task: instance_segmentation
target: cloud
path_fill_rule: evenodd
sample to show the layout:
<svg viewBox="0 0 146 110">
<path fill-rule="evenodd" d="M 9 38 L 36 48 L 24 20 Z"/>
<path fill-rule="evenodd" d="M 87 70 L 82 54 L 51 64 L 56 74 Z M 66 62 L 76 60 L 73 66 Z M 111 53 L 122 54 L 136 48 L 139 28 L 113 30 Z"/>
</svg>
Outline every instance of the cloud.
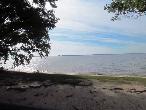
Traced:
<svg viewBox="0 0 146 110">
<path fill-rule="evenodd" d="M 97 38 L 98 43 L 99 42 L 111 43 L 115 43 L 118 44 L 116 43 L 120 44 L 124 42 L 116 39 L 110 38 Z"/>
<path fill-rule="evenodd" d="M 126 34 L 133 36 L 137 36 L 138 34 L 145 35 L 146 35 L 146 32 L 144 27 L 146 26 L 146 22 L 142 19 L 145 19 L 145 17 L 141 17 L 138 19 L 126 19 L 124 18 L 120 21 L 113 22 L 110 20 L 112 16 L 112 15 L 103 10 L 105 5 L 107 2 L 99 0 L 83 1 L 85 0 L 61 0 L 57 3 L 58 7 L 56 10 L 56 15 L 60 18 L 60 22 L 57 25 L 57 27 L 66 28 L 64 27 L 74 30 L 89 31 L 93 32 L 97 31 L 98 32 L 110 32 Z"/>
<path fill-rule="evenodd" d="M 145 43 L 146 39 L 146 37 L 142 38 L 138 39 L 140 38 L 136 38 L 120 35 L 121 34 L 116 34 L 100 33 L 92 32 L 94 33 L 88 32 L 75 31 L 71 30 L 62 29 L 58 30 L 54 31 L 56 32 L 51 32 L 50 37 L 51 35 L 51 40 L 55 40 L 59 41 L 57 40 L 66 41 L 83 42 L 85 41 L 90 43 L 93 42 L 98 42 L 96 43 L 101 42 L 107 44 L 111 43 L 114 44 L 118 44 L 125 45 L 131 43 Z"/>
<path fill-rule="evenodd" d="M 52 46 L 52 50 L 51 53 L 56 54 L 82 54 L 103 53 L 124 53 L 129 52 L 127 53 L 134 52 L 146 52 L 144 48 L 146 41 L 146 30 L 145 32 L 146 20 L 145 22 L 146 17 L 141 17 L 137 19 L 129 19 L 123 18 L 122 20 L 114 22 L 111 21 L 112 14 L 110 14 L 103 10 L 105 4 L 109 2 L 108 0 L 75 0 L 60 0 L 57 2 L 58 8 L 54 11 L 56 11 L 56 16 L 60 18 L 60 20 L 57 24 L 57 26 L 54 30 L 50 32 L 51 41 L 53 42 Z M 91 50 L 93 51 L 88 51 Z"/>
<path fill-rule="evenodd" d="M 108 47 L 102 46 L 94 46 L 88 45 L 81 43 L 70 42 L 62 41 L 54 41 L 56 42 L 52 42 L 52 47 L 50 55 L 84 55 L 97 54 L 101 54 L 99 53 L 106 54 L 113 53 L 114 51 L 113 49 Z"/>
<path fill-rule="evenodd" d="M 51 52 L 50 54 L 51 56 L 58 55 L 83 55 L 100 54 L 113 54 L 120 53 L 118 54 L 129 53 L 146 53 L 146 44 L 142 43 L 131 42 L 126 44 L 124 48 L 122 47 L 112 48 L 107 46 L 95 45 L 90 45 L 82 43 L 78 43 L 67 41 L 55 41 L 51 43 L 52 48 L 53 47 L 50 52 Z"/>
</svg>

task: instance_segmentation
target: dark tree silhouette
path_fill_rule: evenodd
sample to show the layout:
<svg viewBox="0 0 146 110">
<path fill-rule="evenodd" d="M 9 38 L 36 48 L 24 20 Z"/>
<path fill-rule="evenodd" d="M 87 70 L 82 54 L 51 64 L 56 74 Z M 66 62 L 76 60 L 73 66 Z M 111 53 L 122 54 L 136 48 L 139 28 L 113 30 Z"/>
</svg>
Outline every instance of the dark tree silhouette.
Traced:
<svg viewBox="0 0 146 110">
<path fill-rule="evenodd" d="M 0 0 L 0 61 L 6 61 L 10 59 L 14 60 L 14 66 L 16 66 L 29 63 L 33 56 L 37 53 L 42 57 L 48 55 L 49 53 L 50 48 L 48 31 L 54 28 L 58 20 L 55 16 L 53 10 L 47 10 L 45 7 L 46 3 L 48 2 L 52 8 L 56 8 L 55 0 L 33 0 L 33 4 L 31 3 L 27 0 Z"/>
<path fill-rule="evenodd" d="M 116 15 L 113 17 L 112 18 L 113 21 L 121 18 L 119 17 L 121 16 L 134 17 L 138 18 L 137 17 L 144 15 L 146 15 L 146 0 L 112 0 L 112 1 L 111 3 L 106 5 L 105 7 L 105 11 L 106 9 L 109 13 L 113 13 Z"/>
</svg>

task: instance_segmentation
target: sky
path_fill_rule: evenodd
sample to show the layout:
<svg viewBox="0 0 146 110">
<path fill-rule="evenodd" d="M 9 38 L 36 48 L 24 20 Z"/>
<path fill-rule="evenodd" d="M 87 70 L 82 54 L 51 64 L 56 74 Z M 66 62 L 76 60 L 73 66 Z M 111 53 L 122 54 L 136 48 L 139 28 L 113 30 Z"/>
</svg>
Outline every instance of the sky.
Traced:
<svg viewBox="0 0 146 110">
<path fill-rule="evenodd" d="M 146 24 L 146 16 L 139 17 L 138 19 L 131 18 L 129 19 L 124 17 L 120 20 L 116 21 L 115 22 L 111 21 L 112 14 L 110 14 L 106 11 L 104 9 L 105 4 L 109 3 L 110 0 L 58 0 L 56 3 L 58 7 L 55 9 L 55 13 L 56 17 L 60 18 L 59 22 L 56 24 L 56 28 L 52 30 L 49 32 L 50 38 L 51 48 L 50 55 L 80 55 L 101 54 L 113 54 L 134 53 L 146 53 L 146 32 L 145 28 Z"/>
</svg>

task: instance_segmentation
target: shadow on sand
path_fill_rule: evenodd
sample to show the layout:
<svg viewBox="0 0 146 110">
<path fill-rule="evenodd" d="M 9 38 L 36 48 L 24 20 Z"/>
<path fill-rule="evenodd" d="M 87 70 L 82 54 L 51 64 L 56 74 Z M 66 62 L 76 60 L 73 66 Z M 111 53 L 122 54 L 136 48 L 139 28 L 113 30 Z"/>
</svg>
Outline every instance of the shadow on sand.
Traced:
<svg viewBox="0 0 146 110">
<path fill-rule="evenodd" d="M 89 80 L 77 75 L 73 75 L 57 74 L 53 74 L 37 73 L 28 73 L 22 72 L 10 71 L 0 70 L 0 81 L 4 83 L 3 84 L 8 86 L 11 85 L 15 85 L 20 82 L 29 82 L 27 83 L 32 82 L 42 82 L 49 81 L 49 83 L 54 84 L 66 84 L 74 86 L 91 86 L 92 84 L 93 83 Z M 85 82 L 86 80 L 86 83 L 81 83 L 84 82 Z"/>
</svg>

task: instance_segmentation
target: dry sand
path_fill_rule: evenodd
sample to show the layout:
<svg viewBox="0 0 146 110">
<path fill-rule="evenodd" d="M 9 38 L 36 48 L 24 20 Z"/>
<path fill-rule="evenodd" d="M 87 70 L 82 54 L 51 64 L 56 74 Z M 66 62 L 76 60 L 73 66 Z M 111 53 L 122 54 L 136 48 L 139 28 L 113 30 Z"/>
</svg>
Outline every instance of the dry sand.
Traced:
<svg viewBox="0 0 146 110">
<path fill-rule="evenodd" d="M 0 76 L 0 110 L 7 109 L 7 110 L 11 110 L 12 108 L 18 110 L 36 110 L 34 109 L 43 110 L 146 110 L 146 88 L 144 85 L 132 84 L 126 84 L 104 83 L 93 79 L 91 80 L 84 79 L 80 79 L 80 81 L 76 81 L 79 83 L 73 83 L 72 84 L 73 79 L 74 81 L 77 79 L 65 78 L 64 77 L 64 81 L 67 80 L 65 81 L 71 82 L 71 83 L 67 84 L 68 83 L 58 83 L 49 79 L 47 80 L 42 81 L 35 79 L 36 80 L 29 79 L 28 75 L 21 75 L 10 73 L 4 73 L 6 74 L 1 73 Z"/>
</svg>

